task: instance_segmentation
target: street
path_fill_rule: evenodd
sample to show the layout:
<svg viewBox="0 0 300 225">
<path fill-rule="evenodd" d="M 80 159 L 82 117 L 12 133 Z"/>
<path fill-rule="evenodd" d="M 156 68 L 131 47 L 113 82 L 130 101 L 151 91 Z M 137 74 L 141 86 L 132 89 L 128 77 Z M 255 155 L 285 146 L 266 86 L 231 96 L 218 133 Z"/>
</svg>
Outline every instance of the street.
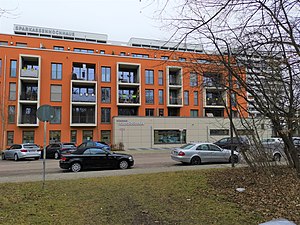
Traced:
<svg viewBox="0 0 300 225">
<path fill-rule="evenodd" d="M 95 177 L 112 176 L 116 176 L 136 174 L 154 173 L 171 171 L 190 170 L 195 170 L 200 169 L 230 167 L 232 164 L 207 164 L 196 166 L 184 165 L 174 161 L 170 158 L 168 150 L 156 151 L 127 151 L 124 153 L 132 154 L 136 163 L 132 169 L 124 170 L 104 170 L 84 171 L 77 173 L 66 171 L 59 168 L 59 160 L 49 159 L 46 160 L 46 180 L 54 180 L 73 179 Z M 29 160 L 16 161 L 10 160 L 0 160 L 0 183 L 7 182 L 41 181 L 43 173 L 43 160 Z"/>
</svg>

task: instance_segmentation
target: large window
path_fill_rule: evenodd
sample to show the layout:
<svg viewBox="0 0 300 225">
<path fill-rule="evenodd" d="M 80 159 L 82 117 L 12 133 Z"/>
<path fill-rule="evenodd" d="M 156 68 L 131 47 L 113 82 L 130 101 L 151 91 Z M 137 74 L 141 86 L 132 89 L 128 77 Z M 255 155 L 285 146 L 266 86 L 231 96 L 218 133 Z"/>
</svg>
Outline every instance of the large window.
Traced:
<svg viewBox="0 0 300 225">
<path fill-rule="evenodd" d="M 80 106 L 82 107 L 77 106 L 72 108 L 72 123 L 83 123 L 81 124 L 89 123 L 94 124 L 95 122 L 95 107 L 93 106 Z"/>
<path fill-rule="evenodd" d="M 145 70 L 145 84 L 154 84 L 154 71 L 152 70 Z"/>
<path fill-rule="evenodd" d="M 210 135 L 213 136 L 224 136 L 229 135 L 229 130 L 227 129 L 210 129 Z"/>
<path fill-rule="evenodd" d="M 22 143 L 34 143 L 34 133 L 35 135 L 34 131 L 23 131 L 23 138 Z"/>
<path fill-rule="evenodd" d="M 109 67 L 102 67 L 102 76 L 101 81 L 104 82 L 110 82 L 111 80 L 111 68 Z"/>
<path fill-rule="evenodd" d="M 10 77 L 16 77 L 17 75 L 17 61 L 15 60 L 11 60 L 10 63 Z"/>
<path fill-rule="evenodd" d="M 109 108 L 101 108 L 101 122 L 104 123 L 110 123 L 111 117 L 111 109 Z"/>
<path fill-rule="evenodd" d="M 191 87 L 195 87 L 198 86 L 198 77 L 196 73 L 192 72 L 191 74 L 190 72 L 190 85 Z"/>
<path fill-rule="evenodd" d="M 104 103 L 110 103 L 111 101 L 111 88 L 106 87 L 104 88 L 105 87 L 101 88 L 101 102 Z"/>
<path fill-rule="evenodd" d="M 181 144 L 186 143 L 186 130 L 184 129 L 180 130 L 154 130 L 154 144 Z"/>
<path fill-rule="evenodd" d="M 163 85 L 163 72 L 164 71 L 160 70 L 158 72 L 158 83 L 159 85 Z"/>
<path fill-rule="evenodd" d="M 71 130 L 70 137 L 70 141 L 74 143 L 77 143 L 77 131 L 75 130 Z"/>
<path fill-rule="evenodd" d="M 62 86 L 60 85 L 51 85 L 51 93 L 50 93 L 51 95 L 50 100 L 54 102 L 61 102 L 62 100 Z"/>
<path fill-rule="evenodd" d="M 159 104 L 164 104 L 164 95 L 163 90 L 159 90 L 158 94 L 159 92 Z"/>
<path fill-rule="evenodd" d="M 197 106 L 198 106 L 199 102 L 198 104 L 198 91 L 194 91 L 193 95 L 194 93 L 194 105 Z"/>
<path fill-rule="evenodd" d="M 16 83 L 9 83 L 9 100 L 16 100 Z"/>
<path fill-rule="evenodd" d="M 8 105 L 8 123 L 15 123 L 15 106 L 10 105 L 9 107 Z"/>
<path fill-rule="evenodd" d="M 93 131 L 91 130 L 83 130 L 83 134 L 82 132 L 83 135 L 82 139 L 83 143 L 85 141 L 93 140 Z"/>
<path fill-rule="evenodd" d="M 62 78 L 62 64 L 58 63 L 52 63 L 51 66 L 51 79 L 56 80 L 61 80 Z"/>
<path fill-rule="evenodd" d="M 49 133 L 49 143 L 60 142 L 61 140 L 61 131 L 59 130 L 50 130 Z"/>
<path fill-rule="evenodd" d="M 53 107 L 54 109 L 54 119 L 53 117 L 50 121 L 51 124 L 61 124 L 61 107 Z"/>
<path fill-rule="evenodd" d="M 188 91 L 184 91 L 184 105 L 189 105 L 189 92 Z"/>
<path fill-rule="evenodd" d="M 7 131 L 7 146 L 9 146 L 13 144 L 14 144 L 14 131 Z"/>
<path fill-rule="evenodd" d="M 145 93 L 146 99 L 146 104 L 154 104 L 154 90 L 145 90 L 146 94 Z"/>
</svg>

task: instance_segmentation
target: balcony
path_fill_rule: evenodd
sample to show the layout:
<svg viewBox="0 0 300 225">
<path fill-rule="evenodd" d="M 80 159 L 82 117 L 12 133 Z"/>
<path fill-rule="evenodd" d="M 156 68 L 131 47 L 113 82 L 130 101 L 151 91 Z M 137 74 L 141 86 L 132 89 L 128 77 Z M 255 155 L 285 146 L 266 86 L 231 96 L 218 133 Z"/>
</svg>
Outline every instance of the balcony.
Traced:
<svg viewBox="0 0 300 225">
<path fill-rule="evenodd" d="M 119 99 L 119 103 L 123 103 L 134 104 L 138 104 L 139 102 L 139 97 L 135 95 L 132 95 L 131 97 L 127 95 L 122 95 L 124 96 L 120 96 Z"/>
<path fill-rule="evenodd" d="M 36 115 L 23 114 L 22 116 L 21 114 L 21 120 L 20 124 L 24 125 L 25 124 L 29 124 L 36 125 L 37 123 L 37 119 Z"/>
<path fill-rule="evenodd" d="M 36 69 L 22 69 L 21 72 L 21 77 L 27 77 L 34 78 L 38 78 L 38 72 L 40 72 Z"/>
<path fill-rule="evenodd" d="M 224 103 L 222 99 L 214 98 L 207 98 L 206 101 L 206 106 L 224 106 Z"/>
<path fill-rule="evenodd" d="M 72 124 L 91 124 L 96 125 L 95 122 L 95 116 L 82 115 L 80 116 L 72 116 Z"/>
<path fill-rule="evenodd" d="M 94 94 L 90 94 L 86 93 L 84 94 L 80 93 L 82 94 L 72 94 L 72 102 L 96 102 L 96 96 Z"/>
<path fill-rule="evenodd" d="M 174 105 L 182 105 L 182 99 L 180 98 L 175 98 L 171 96 L 169 99 L 169 104 Z"/>
<path fill-rule="evenodd" d="M 31 93 L 26 92 L 22 92 L 20 96 L 20 100 L 35 101 L 37 101 L 37 93 L 29 92 Z"/>
</svg>

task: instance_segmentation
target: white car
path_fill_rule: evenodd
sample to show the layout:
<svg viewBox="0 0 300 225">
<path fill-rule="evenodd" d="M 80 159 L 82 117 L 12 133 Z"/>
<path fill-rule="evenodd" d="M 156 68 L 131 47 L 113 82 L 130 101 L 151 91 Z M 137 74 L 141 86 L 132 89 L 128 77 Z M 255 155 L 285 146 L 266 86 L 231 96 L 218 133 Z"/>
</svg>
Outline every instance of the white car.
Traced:
<svg viewBox="0 0 300 225">
<path fill-rule="evenodd" d="M 33 158 L 36 160 L 40 159 L 40 155 L 41 153 L 40 148 L 38 145 L 29 143 L 27 144 L 14 144 L 7 149 L 2 152 L 2 160 L 11 159 L 17 161 L 21 159 L 29 158 Z"/>
<path fill-rule="evenodd" d="M 223 149 L 216 145 L 211 143 L 189 143 L 187 144 L 182 146 L 171 151 L 171 158 L 176 161 L 180 162 L 194 165 L 198 165 L 202 163 L 211 162 L 228 162 L 228 163 L 233 161 L 233 162 L 237 163 L 239 159 L 239 155 L 238 152 L 234 151 L 234 153 L 231 157 L 231 150 L 225 149 Z"/>
<path fill-rule="evenodd" d="M 267 138 L 262 140 L 262 145 L 263 145 L 265 149 L 267 154 L 269 154 L 269 158 L 271 157 L 272 160 L 275 161 L 279 162 L 280 161 L 284 154 L 284 144 L 282 139 L 280 138 L 275 137 L 271 138 Z"/>
</svg>

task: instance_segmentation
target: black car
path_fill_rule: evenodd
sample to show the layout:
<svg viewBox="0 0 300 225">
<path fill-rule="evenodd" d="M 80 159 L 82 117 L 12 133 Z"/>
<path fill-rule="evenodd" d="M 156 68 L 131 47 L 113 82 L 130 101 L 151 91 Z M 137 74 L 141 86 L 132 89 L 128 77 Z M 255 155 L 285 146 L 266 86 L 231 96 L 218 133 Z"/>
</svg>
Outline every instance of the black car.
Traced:
<svg viewBox="0 0 300 225">
<path fill-rule="evenodd" d="M 126 169 L 131 167 L 135 164 L 132 156 L 127 154 L 121 154 L 108 151 L 101 147 L 93 146 L 95 147 L 89 147 L 77 149 L 76 151 L 69 155 L 63 155 L 59 163 L 60 168 L 70 170 L 74 172 L 78 172 L 84 169 L 110 168 L 115 168 Z"/>
<path fill-rule="evenodd" d="M 84 142 L 77 147 L 77 149 L 82 149 L 88 147 L 99 147 L 103 148 L 108 151 L 110 151 L 110 146 L 106 143 L 102 141 L 86 141 Z"/>
<path fill-rule="evenodd" d="M 237 137 L 233 137 L 232 139 L 229 137 L 223 138 L 213 143 L 224 149 L 232 149 L 236 151 L 240 151 L 241 148 L 246 149 L 249 147 L 249 139 L 248 141 L 247 137 L 241 136 Z"/>
<path fill-rule="evenodd" d="M 62 154 L 69 154 L 76 150 L 76 146 L 74 143 L 70 142 L 57 142 L 59 143 L 55 143 L 49 144 L 46 148 L 46 158 L 49 158 L 60 159 Z M 43 156 L 43 150 L 42 152 L 42 158 Z"/>
</svg>

